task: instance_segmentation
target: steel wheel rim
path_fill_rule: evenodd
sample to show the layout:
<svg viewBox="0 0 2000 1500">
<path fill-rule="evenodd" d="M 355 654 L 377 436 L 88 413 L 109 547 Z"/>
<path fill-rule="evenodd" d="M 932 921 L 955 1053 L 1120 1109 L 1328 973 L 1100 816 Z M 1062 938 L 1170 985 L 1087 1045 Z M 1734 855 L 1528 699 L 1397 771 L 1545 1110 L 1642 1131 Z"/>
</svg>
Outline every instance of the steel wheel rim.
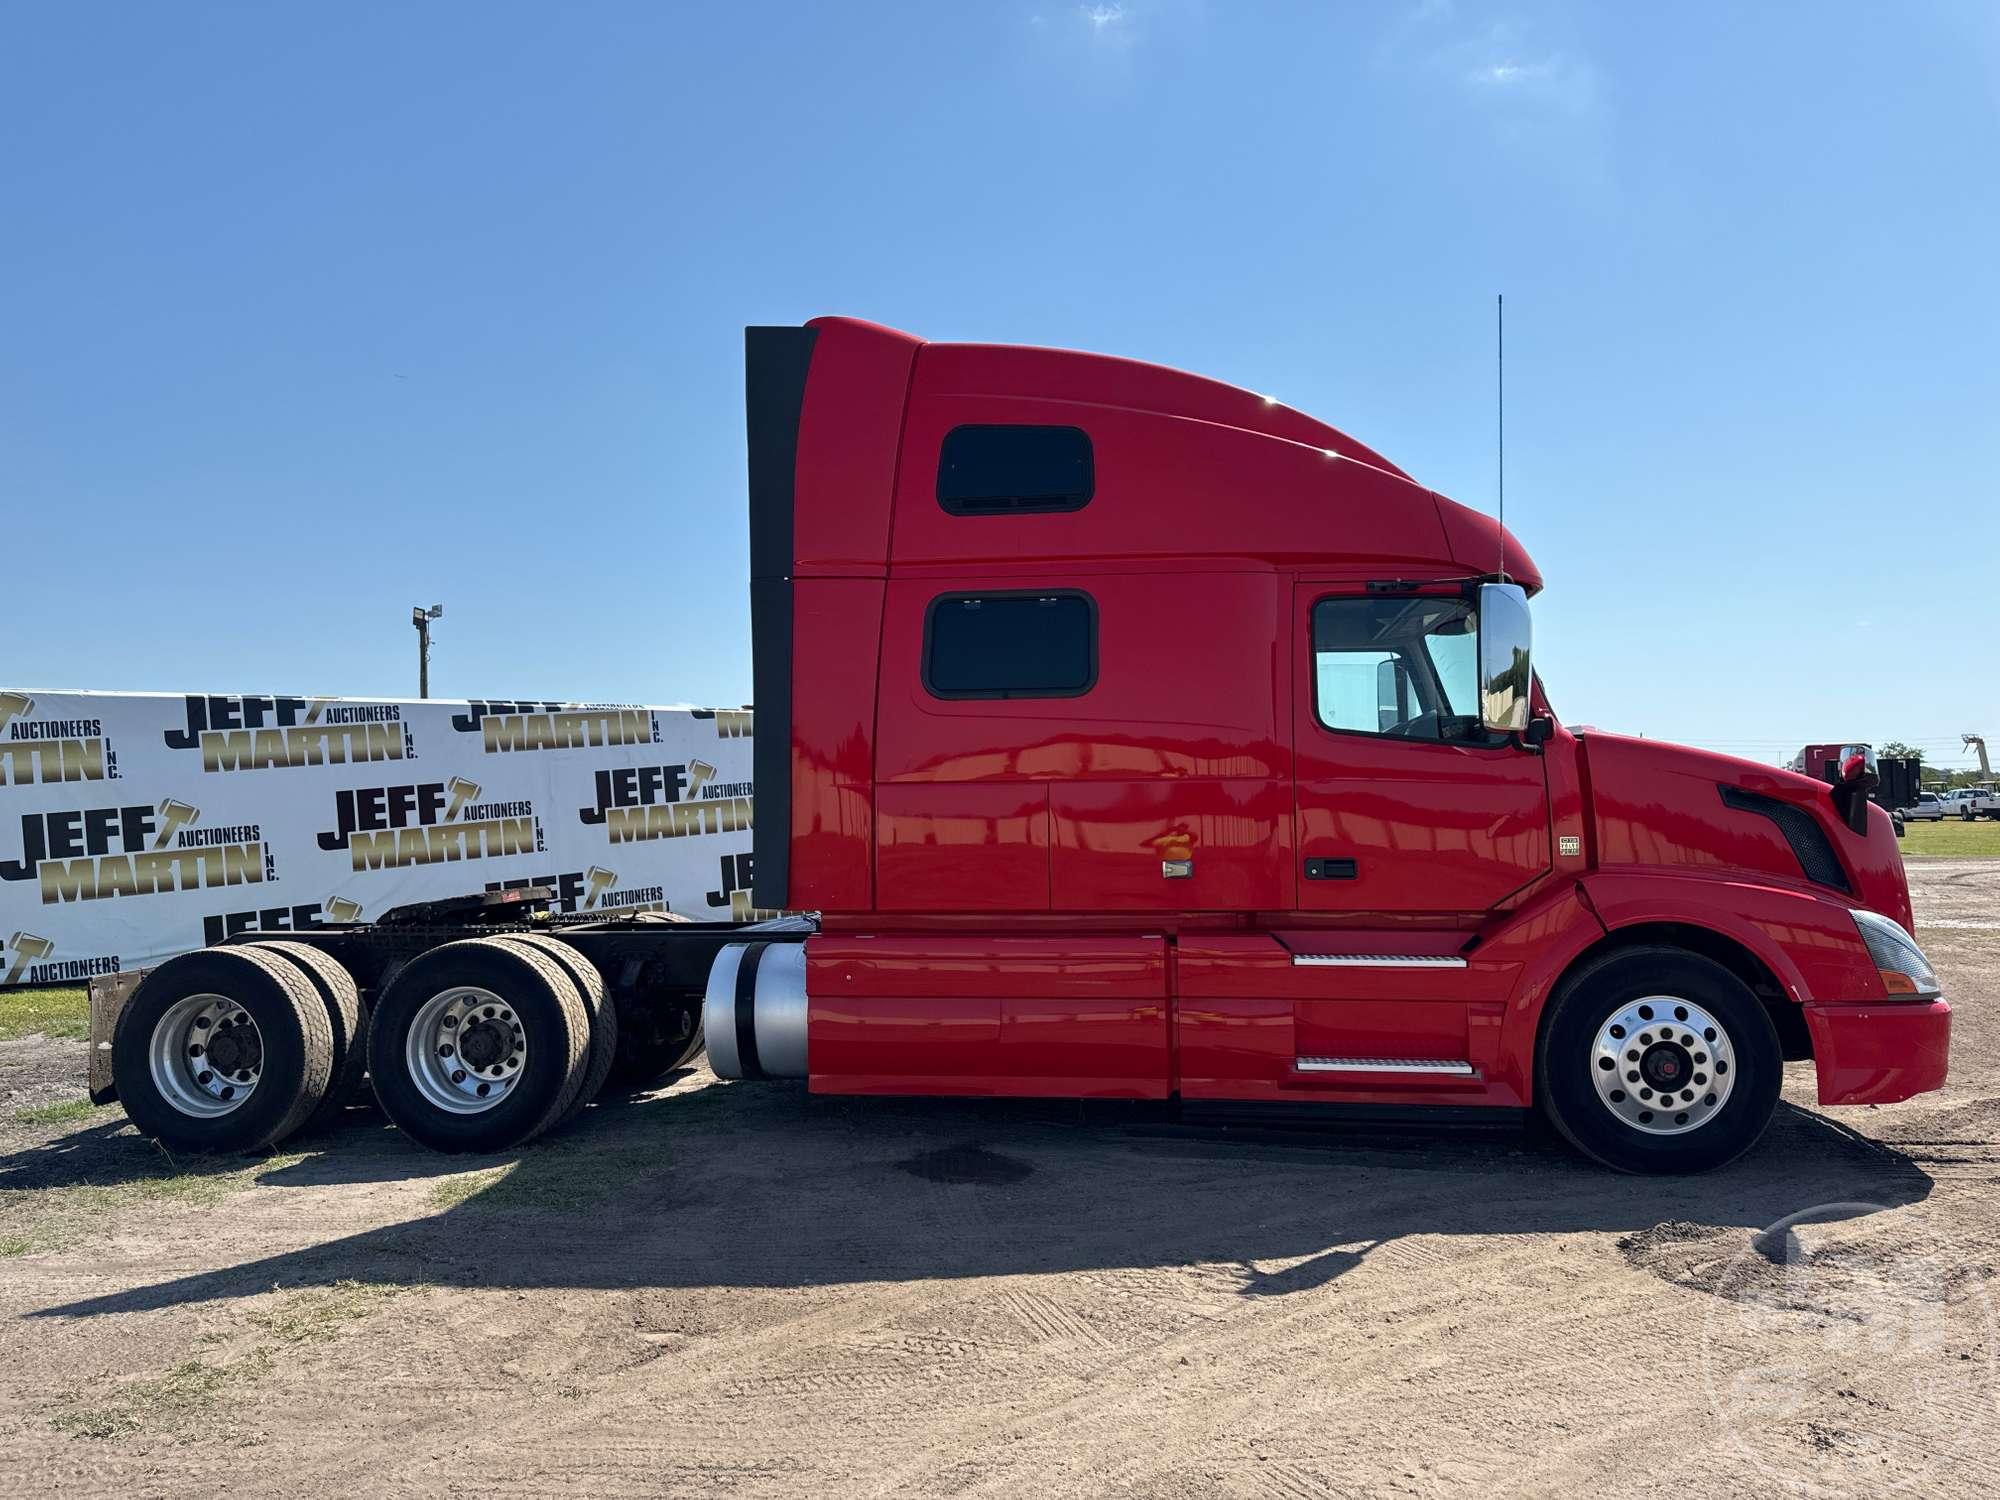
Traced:
<svg viewBox="0 0 2000 1500">
<path fill-rule="evenodd" d="M 1604 1020 L 1597 1033 L 1587 1064 L 1594 1090 L 1605 1108 L 1626 1127 L 1651 1136 L 1681 1136 L 1698 1130 L 1724 1110 L 1739 1074 L 1733 1042 L 1721 1021 L 1699 1004 L 1679 997 L 1654 995 L 1629 1002 Z"/>
<path fill-rule="evenodd" d="M 168 1007 L 152 1030 L 148 1048 L 149 1071 L 155 1088 L 169 1106 L 192 1118 L 219 1118 L 241 1108 L 257 1089 L 265 1059 L 262 1033 L 245 1008 L 225 995 L 204 992 L 184 997 Z"/>
<path fill-rule="evenodd" d="M 454 986 L 434 994 L 418 1009 L 406 1036 L 405 1057 L 408 1074 L 426 1102 L 447 1113 L 472 1116 L 493 1109 L 511 1095 L 524 1073 L 527 1051 L 524 1028 L 512 1005 L 494 992 L 480 987 Z"/>
</svg>

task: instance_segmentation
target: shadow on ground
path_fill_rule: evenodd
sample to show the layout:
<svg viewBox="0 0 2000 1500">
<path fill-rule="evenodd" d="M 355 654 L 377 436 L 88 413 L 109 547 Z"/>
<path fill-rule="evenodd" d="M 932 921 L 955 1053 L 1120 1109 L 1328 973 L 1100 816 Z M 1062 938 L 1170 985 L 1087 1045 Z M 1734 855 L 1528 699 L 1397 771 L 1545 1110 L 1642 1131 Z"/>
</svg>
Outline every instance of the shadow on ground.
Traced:
<svg viewBox="0 0 2000 1500">
<path fill-rule="evenodd" d="M 1786 1104 L 1758 1149 L 1728 1169 L 1694 1178 L 1628 1178 L 1601 1171 L 1546 1140 L 1514 1133 L 1229 1130 L 1087 1115 L 1076 1105 L 1008 1101 L 822 1100 L 791 1086 L 707 1084 L 655 1097 L 599 1103 L 565 1133 L 508 1157 L 438 1157 L 411 1146 L 370 1111 L 355 1110 L 337 1131 L 260 1174 L 264 1187 L 297 1188 L 432 1177 L 436 1213 L 234 1266 L 40 1310 L 39 1316 L 84 1316 L 168 1307 L 342 1281 L 514 1288 L 801 1287 L 870 1281 L 1221 1263 L 1242 1266 L 1244 1295 L 1287 1295 L 1331 1282 L 1383 1245 L 1409 1235 L 1495 1235 L 1644 1230 L 1663 1223 L 1754 1228 L 1827 1201 L 1896 1207 L 1925 1197 L 1932 1180 L 1905 1154 Z M 0 1187 L 101 1180 L 154 1149 L 127 1130 L 96 1127 L 0 1160 Z M 1292 1263 L 1267 1275 L 1257 1262 Z"/>
</svg>

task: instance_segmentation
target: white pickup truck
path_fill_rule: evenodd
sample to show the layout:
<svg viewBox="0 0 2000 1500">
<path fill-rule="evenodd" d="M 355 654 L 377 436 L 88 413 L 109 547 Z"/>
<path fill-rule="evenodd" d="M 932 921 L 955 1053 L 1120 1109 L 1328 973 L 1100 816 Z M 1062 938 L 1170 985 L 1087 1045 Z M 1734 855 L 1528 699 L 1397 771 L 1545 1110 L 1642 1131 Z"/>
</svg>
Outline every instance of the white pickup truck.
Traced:
<svg viewBox="0 0 2000 1500">
<path fill-rule="evenodd" d="M 2000 795 L 1991 786 L 1975 786 L 1954 789 L 1939 799 L 1945 816 L 1959 816 L 1968 822 L 1982 816 L 2000 820 Z"/>
<path fill-rule="evenodd" d="M 1914 802 L 1897 810 L 1906 821 L 1942 821 L 1945 815 L 1944 801 L 1935 793 L 1923 792 L 1917 794 Z"/>
</svg>

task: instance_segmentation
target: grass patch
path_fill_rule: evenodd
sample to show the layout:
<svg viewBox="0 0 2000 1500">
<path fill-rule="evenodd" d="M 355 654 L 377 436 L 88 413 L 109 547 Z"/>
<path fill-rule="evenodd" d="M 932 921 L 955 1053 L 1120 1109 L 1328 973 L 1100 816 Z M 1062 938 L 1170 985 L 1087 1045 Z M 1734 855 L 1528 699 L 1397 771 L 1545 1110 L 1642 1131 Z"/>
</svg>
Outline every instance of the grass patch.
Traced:
<svg viewBox="0 0 2000 1500">
<path fill-rule="evenodd" d="M 1965 858 L 2000 857 L 2000 821 L 1983 818 L 1970 824 L 1958 819 L 1948 818 L 1939 822 L 1907 822 L 1905 839 L 1899 841 L 1904 855 L 1930 855 Z"/>
<path fill-rule="evenodd" d="M 0 1235 L 0 1259 L 16 1257 L 26 1254 L 32 1247 L 32 1243 L 25 1235 Z"/>
<path fill-rule="evenodd" d="M 517 1160 L 441 1178 L 430 1189 L 433 1209 L 571 1216 L 642 1191 L 675 1170 L 676 1153 L 694 1136 L 731 1127 L 741 1102 L 729 1087 L 705 1087 L 678 1093 L 671 1098 L 640 1103 L 606 1102 L 586 1110 L 578 1120 L 555 1135 L 538 1139 Z"/>
<path fill-rule="evenodd" d="M 252 1315 L 250 1321 L 269 1337 L 236 1360 L 216 1363 L 198 1354 L 177 1364 L 162 1375 L 117 1386 L 103 1400 L 87 1403 L 76 1390 L 63 1397 L 49 1419 L 56 1429 L 74 1438 L 111 1439 L 142 1433 L 181 1434 L 210 1423 L 225 1401 L 233 1401 L 270 1373 L 279 1350 L 333 1339 L 347 1325 L 362 1320 L 405 1288 L 343 1281 L 281 1297 L 273 1306 Z M 216 1334 L 197 1339 L 197 1347 L 217 1342 Z"/>
<path fill-rule="evenodd" d="M 247 1160 L 241 1157 L 173 1157 L 153 1144 L 135 1139 L 128 1144 L 133 1151 L 149 1153 L 136 1162 L 106 1164 L 124 1175 L 119 1180 L 0 1189 L 0 1244 L 21 1244 L 12 1254 L 60 1250 L 121 1226 L 119 1220 L 132 1210 L 156 1203 L 208 1208 L 253 1185 L 264 1174 L 285 1169 L 306 1159 L 302 1152 Z"/>
<path fill-rule="evenodd" d="M 73 1400 L 51 1416 L 52 1425 L 69 1436 L 97 1439 L 121 1437 L 142 1431 L 180 1431 L 213 1414 L 226 1396 L 261 1377 L 270 1367 L 269 1350 L 260 1348 L 241 1361 L 226 1365 L 211 1364 L 200 1358 L 190 1358 L 157 1377 L 121 1386 L 102 1402 L 86 1406 Z"/>
<path fill-rule="evenodd" d="M 299 1292 L 283 1299 L 274 1309 L 253 1315 L 251 1321 L 283 1345 L 298 1345 L 332 1339 L 345 1325 L 365 1318 L 404 1289 L 392 1284 L 380 1285 L 343 1280 L 326 1287 Z"/>
<path fill-rule="evenodd" d="M 451 1209 L 491 1191 L 508 1178 L 518 1162 L 501 1167 L 453 1175 L 441 1179 L 433 1185 L 429 1196 L 432 1207 L 441 1210 Z"/>
<path fill-rule="evenodd" d="M 39 986 L 0 990 L 0 1042 L 40 1034 L 54 1038 L 87 1040 L 90 1034 L 87 992 L 83 986 Z"/>
<path fill-rule="evenodd" d="M 85 1121 L 93 1117 L 98 1109 L 86 1097 L 18 1111 L 13 1118 L 20 1124 L 59 1124 Z"/>
</svg>

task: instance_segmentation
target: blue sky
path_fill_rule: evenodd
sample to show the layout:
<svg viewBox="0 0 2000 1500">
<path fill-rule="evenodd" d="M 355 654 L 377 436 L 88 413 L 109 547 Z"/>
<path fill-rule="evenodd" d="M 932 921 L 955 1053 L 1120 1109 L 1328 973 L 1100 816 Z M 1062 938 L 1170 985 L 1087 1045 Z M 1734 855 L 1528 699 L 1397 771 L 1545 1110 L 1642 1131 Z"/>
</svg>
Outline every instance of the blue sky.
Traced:
<svg viewBox="0 0 2000 1500">
<path fill-rule="evenodd" d="M 1508 517 L 1544 569 L 1538 659 L 1564 718 L 1780 759 L 1810 739 L 1915 739 L 1955 765 L 1959 730 L 2000 733 L 2000 360 L 2000 9 L 1987 4 L 1741 6 L 1196 4 L 1193 0 L 864 5 L 432 4 L 418 6 L 0 5 L 0 504 L 5 516 L 0 678 L 23 686 L 407 694 L 415 689 L 410 604 L 444 601 L 432 668 L 438 694 L 739 703 L 749 695 L 739 328 L 847 311 L 927 335 L 1100 348 L 1191 368 L 1270 393 L 1345 428 L 1448 495 L 1485 507 L 1494 499 L 1492 295 L 1508 296 Z"/>
</svg>

